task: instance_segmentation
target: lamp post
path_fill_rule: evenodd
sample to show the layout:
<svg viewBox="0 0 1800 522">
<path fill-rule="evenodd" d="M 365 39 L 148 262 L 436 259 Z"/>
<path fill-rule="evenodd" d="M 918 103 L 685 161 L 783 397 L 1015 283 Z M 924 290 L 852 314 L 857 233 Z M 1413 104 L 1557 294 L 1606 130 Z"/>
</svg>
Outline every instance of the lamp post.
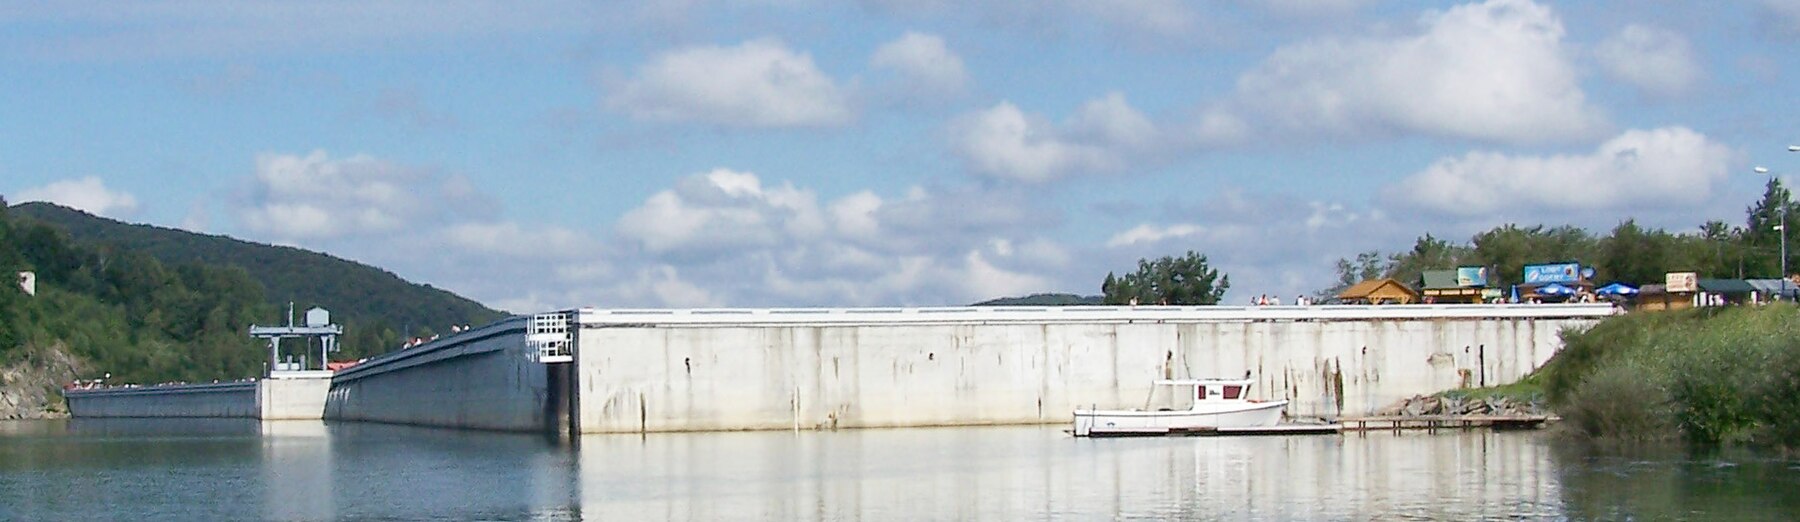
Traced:
<svg viewBox="0 0 1800 522">
<path fill-rule="evenodd" d="M 1786 270 L 1786 265 L 1787 257 L 1785 243 L 1785 222 L 1787 206 L 1785 204 L 1782 208 L 1782 214 L 1781 221 L 1783 230 L 1782 233 L 1782 275 L 1781 288 L 1785 297 L 1788 278 L 1788 274 Z M 1788 145 L 1788 152 L 1800 152 L 1800 145 Z"/>
<path fill-rule="evenodd" d="M 1772 228 L 1779 233 L 1780 255 L 1780 289 L 1779 298 L 1788 298 L 1786 287 L 1788 281 L 1786 236 L 1785 227 L 1788 201 L 1780 201 L 1778 224 Z M 1758 174 L 1769 174 L 1769 169 L 1759 166 L 1754 169 Z M 1790 145 L 1789 152 L 1800 152 L 1800 146 Z"/>
</svg>

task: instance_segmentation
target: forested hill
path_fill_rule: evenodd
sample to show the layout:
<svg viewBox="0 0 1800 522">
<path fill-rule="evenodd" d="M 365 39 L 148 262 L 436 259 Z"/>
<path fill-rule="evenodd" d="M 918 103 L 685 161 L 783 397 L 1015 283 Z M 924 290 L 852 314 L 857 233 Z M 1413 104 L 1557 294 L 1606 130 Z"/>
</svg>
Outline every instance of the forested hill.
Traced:
<svg viewBox="0 0 1800 522">
<path fill-rule="evenodd" d="M 386 270 L 308 250 L 249 242 L 227 237 L 117 221 L 48 203 L 34 202 L 14 206 L 9 210 L 14 219 L 33 219 L 66 231 L 76 244 L 91 248 L 112 244 L 123 250 L 142 253 L 170 266 L 194 264 L 240 268 L 261 285 L 264 299 L 284 312 L 290 300 L 300 310 L 316 305 L 330 310 L 334 321 L 346 326 L 345 348 L 359 355 L 382 353 L 403 343 L 405 335 L 422 336 L 444 331 L 453 324 L 479 325 L 503 318 L 505 314 L 442 289 L 411 283 Z M 267 324 L 280 320 L 279 315 L 258 319 Z"/>
<path fill-rule="evenodd" d="M 973 304 L 972 306 L 1070 306 L 1099 305 L 1103 304 L 1103 296 L 1083 296 L 1074 294 L 1058 293 L 1042 293 L 1021 297 L 1009 297 L 992 299 Z"/>
</svg>

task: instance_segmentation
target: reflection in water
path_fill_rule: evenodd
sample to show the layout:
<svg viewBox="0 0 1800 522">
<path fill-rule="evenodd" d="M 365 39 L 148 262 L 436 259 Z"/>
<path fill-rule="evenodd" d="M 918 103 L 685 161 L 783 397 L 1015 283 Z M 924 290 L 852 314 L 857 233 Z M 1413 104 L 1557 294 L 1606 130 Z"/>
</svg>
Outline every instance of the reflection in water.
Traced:
<svg viewBox="0 0 1800 522">
<path fill-rule="evenodd" d="M 0 423 L 0 519 L 498 519 L 502 520 L 731 519 L 829 520 L 1074 518 L 1231 519 L 1712 518 L 1795 519 L 1800 482 L 1794 463 L 1743 456 L 1691 458 L 1674 453 L 1609 458 L 1559 443 L 1542 432 L 1449 432 L 1434 434 L 1211 438 L 1074 439 L 1055 429 L 1034 427 L 587 436 L 575 447 L 539 436 L 456 431 L 356 423 L 108 420 Z"/>
<path fill-rule="evenodd" d="M 1788 521 L 1800 519 L 1800 463 L 1739 451 L 1692 455 L 1679 452 L 1655 451 L 1598 452 L 1587 448 L 1564 446 L 1553 452 L 1557 477 L 1566 489 L 1565 511 L 1572 519 L 1624 519 L 1755 520 Z"/>
</svg>

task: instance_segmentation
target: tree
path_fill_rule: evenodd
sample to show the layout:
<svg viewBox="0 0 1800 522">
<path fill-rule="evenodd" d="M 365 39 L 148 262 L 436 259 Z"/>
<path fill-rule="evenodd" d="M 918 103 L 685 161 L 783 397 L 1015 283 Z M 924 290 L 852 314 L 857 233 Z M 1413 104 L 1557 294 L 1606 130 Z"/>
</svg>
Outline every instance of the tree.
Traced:
<svg viewBox="0 0 1800 522">
<path fill-rule="evenodd" d="M 1473 245 L 1471 260 L 1474 264 L 1495 268 L 1489 275 L 1489 287 L 1503 287 L 1521 282 L 1524 265 L 1550 262 L 1579 261 L 1592 258 L 1597 242 L 1583 229 L 1565 225 L 1547 229 L 1541 225 L 1523 228 L 1510 223 L 1476 235 L 1471 241 Z"/>
<path fill-rule="evenodd" d="M 1221 301 L 1229 286 L 1229 278 L 1210 266 L 1206 257 L 1190 250 L 1180 258 L 1166 256 L 1153 261 L 1140 259 L 1136 272 L 1119 277 L 1110 272 L 1102 285 L 1103 300 L 1108 304 L 1154 304 L 1177 305 L 1213 305 Z"/>
<path fill-rule="evenodd" d="M 1743 244 L 1748 251 L 1741 259 L 1746 277 L 1770 277 L 1780 271 L 1780 245 L 1784 234 L 1790 248 L 1799 236 L 1795 236 L 1791 226 L 1777 230 L 1777 226 L 1782 224 L 1783 214 L 1789 219 L 1800 217 L 1800 208 L 1792 199 L 1791 192 L 1783 186 L 1779 178 L 1771 178 L 1765 186 L 1765 192 L 1757 203 L 1746 209 L 1746 226 L 1742 231 Z M 1796 266 L 1791 248 L 1787 264 L 1790 269 Z"/>
<path fill-rule="evenodd" d="M 1459 266 L 1468 255 L 1468 248 L 1458 245 L 1452 245 L 1447 241 L 1436 238 L 1429 233 L 1418 238 L 1410 251 L 1392 256 L 1386 276 L 1403 282 L 1412 283 L 1418 281 L 1425 270 L 1435 270 L 1450 269 Z"/>
<path fill-rule="evenodd" d="M 1335 266 L 1337 277 L 1336 283 L 1332 287 L 1316 292 L 1313 297 L 1315 300 L 1322 301 L 1333 298 L 1344 290 L 1361 281 L 1383 277 L 1390 269 L 1390 263 L 1386 262 L 1380 252 L 1372 250 L 1359 253 L 1354 261 L 1349 259 L 1343 258 L 1338 259 Z"/>
<path fill-rule="evenodd" d="M 1673 237 L 1663 230 L 1643 230 L 1633 219 L 1628 219 L 1615 227 L 1609 236 L 1600 240 L 1596 271 L 1600 279 L 1619 281 L 1637 285 L 1662 281 L 1669 270 L 1675 244 Z"/>
</svg>

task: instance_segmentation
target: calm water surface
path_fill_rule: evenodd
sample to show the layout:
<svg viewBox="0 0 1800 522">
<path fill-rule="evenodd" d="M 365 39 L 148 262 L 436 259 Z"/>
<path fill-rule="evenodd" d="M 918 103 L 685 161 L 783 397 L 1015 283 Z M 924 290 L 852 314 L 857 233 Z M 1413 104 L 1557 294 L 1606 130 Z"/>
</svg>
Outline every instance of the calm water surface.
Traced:
<svg viewBox="0 0 1800 522">
<path fill-rule="evenodd" d="M 1268 520 L 1669 519 L 1800 520 L 1800 462 L 1751 455 L 1601 454 L 1577 448 L 1541 432 L 1462 432 L 1239 438 L 1074 439 L 1051 427 L 588 436 L 576 448 L 541 437 L 352 423 L 138 420 L 0 421 L 0 520 L 323 520 L 489 519 L 494 520 L 805 520 L 1264 519 Z"/>
</svg>

